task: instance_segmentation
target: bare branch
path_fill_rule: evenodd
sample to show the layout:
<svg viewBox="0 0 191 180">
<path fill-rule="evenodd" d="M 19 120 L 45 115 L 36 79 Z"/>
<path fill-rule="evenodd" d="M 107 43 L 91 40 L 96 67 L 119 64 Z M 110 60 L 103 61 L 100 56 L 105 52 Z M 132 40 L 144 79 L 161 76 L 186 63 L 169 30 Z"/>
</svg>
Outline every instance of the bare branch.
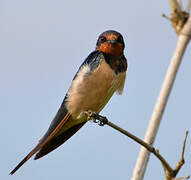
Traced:
<svg viewBox="0 0 191 180">
<path fill-rule="evenodd" d="M 190 0 L 188 0 L 187 9 L 189 9 L 184 11 L 182 8 L 182 5 L 181 0 L 180 1 L 176 0 L 169 0 L 169 2 L 171 9 L 171 19 L 170 17 L 173 26 L 177 34 L 181 34 L 180 33 L 182 29 L 189 17 L 189 13 L 188 13 L 191 5 L 190 2 L 191 4 Z"/>
<path fill-rule="evenodd" d="M 183 9 L 182 2 L 182 0 L 177 0 L 178 6 L 179 4 L 180 9 Z"/>
<path fill-rule="evenodd" d="M 169 95 L 171 91 L 183 56 L 186 48 L 190 40 L 191 36 L 191 17 L 188 12 L 182 10 L 181 7 L 182 8 L 177 1 L 178 0 L 169 0 L 170 5 L 171 9 L 171 17 L 169 18 L 165 15 L 162 16 L 164 17 L 171 21 L 172 24 L 178 36 L 178 39 L 175 51 L 172 58 L 170 63 L 165 77 L 158 97 L 152 114 L 150 120 L 145 136 L 144 141 L 152 145 L 154 142 L 160 123 L 164 111 L 168 100 Z M 145 148 L 141 148 L 134 170 L 132 177 L 132 180 L 142 180 L 146 169 L 150 154 Z"/>
<path fill-rule="evenodd" d="M 174 178 L 171 180 L 183 180 L 191 178 L 189 177 L 191 176 L 187 176 L 185 177 Z"/>
<path fill-rule="evenodd" d="M 175 12 L 175 11 L 179 12 L 183 10 L 181 10 L 181 5 L 176 1 L 178 0 L 169 0 L 169 2 L 171 9 L 171 13 Z"/>
<path fill-rule="evenodd" d="M 188 12 L 191 10 L 191 0 L 188 0 L 188 1 L 185 11 Z"/>
<path fill-rule="evenodd" d="M 88 117 L 89 120 L 93 120 L 93 122 L 97 123 L 101 126 L 103 126 L 106 124 L 116 130 L 127 136 L 136 142 L 141 145 L 145 148 L 150 152 L 154 154 L 160 161 L 164 169 L 165 177 L 166 175 L 166 180 L 179 180 L 174 178 L 176 178 L 176 176 L 183 165 L 184 163 L 184 156 L 186 141 L 188 135 L 188 131 L 187 130 L 183 145 L 182 151 L 181 158 L 177 165 L 175 169 L 171 168 L 171 167 L 165 159 L 159 152 L 160 151 L 156 149 L 152 146 L 142 140 L 129 132 L 123 129 L 109 121 L 108 120 L 107 118 L 96 113 L 92 111 L 87 111 L 89 112 L 85 112 Z M 189 176 L 188 176 L 184 178 L 187 178 L 188 180 Z"/>
</svg>

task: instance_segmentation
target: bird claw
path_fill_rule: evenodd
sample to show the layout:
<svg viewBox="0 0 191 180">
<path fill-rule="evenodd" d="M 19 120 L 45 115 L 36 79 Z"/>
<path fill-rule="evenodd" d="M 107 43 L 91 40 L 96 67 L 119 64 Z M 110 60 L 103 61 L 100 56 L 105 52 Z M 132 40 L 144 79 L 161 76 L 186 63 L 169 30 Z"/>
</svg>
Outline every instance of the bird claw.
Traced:
<svg viewBox="0 0 191 180">
<path fill-rule="evenodd" d="M 94 122 L 94 115 L 93 117 L 94 112 L 90 110 L 86 110 L 88 111 L 84 111 L 84 113 L 87 117 L 87 119 L 88 121 L 93 120 Z"/>
<path fill-rule="evenodd" d="M 86 116 L 87 114 L 87 119 L 88 121 L 91 120 L 95 123 L 96 123 L 100 126 L 103 126 L 108 123 L 108 121 L 106 117 L 102 116 L 95 112 L 90 110 L 86 111 L 85 112 Z"/>
</svg>

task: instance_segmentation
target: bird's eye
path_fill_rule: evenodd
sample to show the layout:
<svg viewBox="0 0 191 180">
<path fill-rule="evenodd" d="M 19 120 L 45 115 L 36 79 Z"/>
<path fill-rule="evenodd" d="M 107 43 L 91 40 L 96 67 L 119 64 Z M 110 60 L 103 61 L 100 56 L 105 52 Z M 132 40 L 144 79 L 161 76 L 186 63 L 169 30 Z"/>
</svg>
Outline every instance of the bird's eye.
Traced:
<svg viewBox="0 0 191 180">
<path fill-rule="evenodd" d="M 102 35 L 99 39 L 99 42 L 102 43 L 106 41 L 106 38 L 103 36 Z"/>
<path fill-rule="evenodd" d="M 123 37 L 121 36 L 119 36 L 117 40 L 118 42 L 123 43 Z"/>
</svg>

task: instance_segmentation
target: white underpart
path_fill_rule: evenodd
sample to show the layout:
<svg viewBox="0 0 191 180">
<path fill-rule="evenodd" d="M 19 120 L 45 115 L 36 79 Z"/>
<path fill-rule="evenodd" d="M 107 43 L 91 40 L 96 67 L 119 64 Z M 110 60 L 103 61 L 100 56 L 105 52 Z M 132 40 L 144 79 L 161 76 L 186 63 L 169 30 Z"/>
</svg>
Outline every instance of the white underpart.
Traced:
<svg viewBox="0 0 191 180">
<path fill-rule="evenodd" d="M 88 64 L 81 67 L 76 77 L 73 81 L 71 86 L 68 92 L 68 97 L 66 105 L 70 113 L 75 117 L 79 117 L 81 113 L 87 110 L 91 110 L 96 112 L 99 113 L 107 103 L 115 91 L 117 91 L 119 95 L 120 94 L 121 94 L 123 89 L 125 80 L 126 72 L 115 74 L 115 73 L 111 68 L 105 61 L 106 60 L 101 60 L 99 65 L 96 69 L 92 70 Z"/>
<path fill-rule="evenodd" d="M 117 94 L 120 95 L 123 93 L 124 83 L 125 85 L 126 72 L 124 72 L 120 74 L 115 76 L 114 81 L 113 79 L 112 84 L 110 88 L 109 88 L 107 93 L 104 99 L 103 98 L 103 102 L 104 103 L 100 104 L 99 111 L 98 109 L 99 113 L 104 107 L 107 103 L 115 91 L 116 91 Z"/>
<path fill-rule="evenodd" d="M 126 72 L 124 72 L 123 74 L 122 72 L 122 77 L 120 82 L 118 83 L 120 83 L 119 86 L 119 87 L 116 92 L 118 95 L 121 95 L 123 92 L 125 82 L 126 76 Z"/>
</svg>

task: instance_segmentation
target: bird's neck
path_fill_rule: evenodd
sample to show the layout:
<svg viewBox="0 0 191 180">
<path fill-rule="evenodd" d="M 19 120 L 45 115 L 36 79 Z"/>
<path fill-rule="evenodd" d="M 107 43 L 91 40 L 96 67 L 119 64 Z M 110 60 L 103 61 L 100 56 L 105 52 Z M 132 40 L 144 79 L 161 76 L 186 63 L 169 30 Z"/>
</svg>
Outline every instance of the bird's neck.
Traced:
<svg viewBox="0 0 191 180">
<path fill-rule="evenodd" d="M 115 55 L 117 56 L 113 55 L 107 54 L 104 53 L 104 56 L 106 61 L 115 72 L 116 74 L 126 71 L 127 67 L 127 61 L 124 55 L 125 54 Z"/>
</svg>

